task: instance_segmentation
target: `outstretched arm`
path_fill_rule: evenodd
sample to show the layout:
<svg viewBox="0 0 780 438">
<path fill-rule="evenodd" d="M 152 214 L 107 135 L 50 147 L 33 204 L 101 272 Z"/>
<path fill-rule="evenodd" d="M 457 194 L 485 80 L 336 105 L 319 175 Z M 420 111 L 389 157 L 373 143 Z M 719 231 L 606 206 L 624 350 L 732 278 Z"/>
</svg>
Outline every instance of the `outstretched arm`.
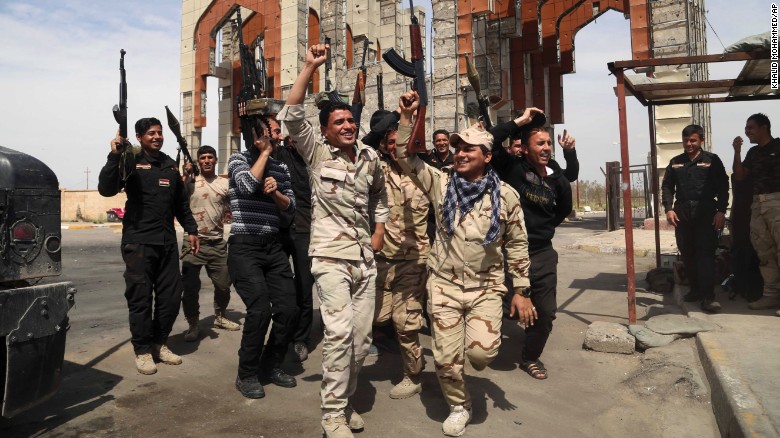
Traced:
<svg viewBox="0 0 780 438">
<path fill-rule="evenodd" d="M 438 180 L 442 173 L 434 167 L 427 164 L 414 153 L 409 154 L 407 150 L 407 144 L 411 137 L 413 121 L 412 120 L 413 115 L 419 105 L 417 93 L 413 91 L 409 91 L 401 96 L 399 105 L 400 113 L 399 127 L 397 137 L 397 144 L 396 155 L 399 165 L 405 174 L 409 175 L 416 186 L 425 193 L 431 203 L 436 206 L 437 200 L 436 198 L 437 194 Z"/>
<path fill-rule="evenodd" d="M 734 150 L 734 156 L 732 168 L 733 172 L 734 179 L 737 181 L 743 181 L 749 174 L 749 169 L 743 165 L 741 157 L 741 148 L 743 143 L 743 139 L 738 135 L 733 141 L 732 145 Z"/>
<path fill-rule="evenodd" d="M 327 50 L 329 46 L 325 44 L 318 44 L 312 46 L 307 50 L 304 67 L 299 74 L 294 83 L 287 98 L 286 105 L 298 105 L 303 103 L 305 98 L 308 85 L 317 68 L 325 62 L 327 58 Z"/>
<path fill-rule="evenodd" d="M 99 175 L 98 190 L 101 195 L 105 197 L 110 197 L 115 195 L 121 190 L 121 184 L 119 168 L 120 157 L 123 151 L 126 140 L 120 137 L 118 130 L 115 138 L 110 141 L 111 151 L 107 158 L 107 162 L 101 170 Z"/>
<path fill-rule="evenodd" d="M 575 138 L 568 133 L 565 128 L 562 135 L 558 134 L 558 142 L 562 149 L 565 162 L 566 162 L 566 168 L 564 171 L 564 175 L 570 183 L 577 180 L 579 172 L 579 164 L 575 148 L 576 144 Z"/>
<path fill-rule="evenodd" d="M 327 57 L 327 45 L 319 44 L 310 47 L 306 54 L 305 64 L 294 83 L 285 105 L 277 116 L 277 120 L 284 123 L 285 128 L 288 132 L 295 148 L 298 153 L 304 160 L 309 167 L 318 165 L 317 155 L 315 151 L 316 135 L 311 125 L 305 118 L 305 111 L 302 105 L 306 96 L 308 85 L 317 68 L 324 63 Z"/>
</svg>

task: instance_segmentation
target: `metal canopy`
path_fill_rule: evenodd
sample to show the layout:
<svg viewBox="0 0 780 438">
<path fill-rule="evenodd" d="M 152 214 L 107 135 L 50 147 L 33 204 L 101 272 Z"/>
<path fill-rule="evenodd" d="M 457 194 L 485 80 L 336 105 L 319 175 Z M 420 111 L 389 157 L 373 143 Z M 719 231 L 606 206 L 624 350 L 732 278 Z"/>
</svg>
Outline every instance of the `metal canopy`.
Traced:
<svg viewBox="0 0 780 438">
<path fill-rule="evenodd" d="M 640 61 L 622 61 L 609 63 L 608 67 L 613 74 L 618 69 L 643 69 L 658 66 L 673 66 L 698 63 L 733 62 L 747 61 L 737 78 L 731 79 L 700 81 L 660 82 L 652 76 L 642 75 L 625 75 L 625 84 L 627 95 L 633 96 L 645 106 L 654 106 L 680 104 L 776 99 L 780 98 L 778 91 L 770 89 L 770 67 L 769 52 L 739 52 L 720 55 L 710 55 L 653 59 Z"/>
<path fill-rule="evenodd" d="M 766 51 L 753 51 L 710 55 L 690 56 L 621 61 L 612 62 L 607 65 L 611 73 L 616 76 L 620 134 L 621 164 L 624 209 L 629 323 L 633 325 L 636 321 L 635 284 L 635 275 L 629 165 L 629 153 L 626 108 L 626 96 L 631 95 L 648 108 L 654 198 L 656 266 L 660 267 L 660 239 L 658 205 L 659 188 L 653 107 L 662 105 L 780 99 L 778 91 L 770 88 L 770 53 Z M 687 82 L 659 82 L 653 78 L 653 68 L 658 66 L 671 67 L 693 64 L 707 64 L 725 62 L 743 62 L 747 61 L 737 77 L 728 79 Z M 648 72 L 643 75 L 625 75 L 626 70 Z"/>
</svg>

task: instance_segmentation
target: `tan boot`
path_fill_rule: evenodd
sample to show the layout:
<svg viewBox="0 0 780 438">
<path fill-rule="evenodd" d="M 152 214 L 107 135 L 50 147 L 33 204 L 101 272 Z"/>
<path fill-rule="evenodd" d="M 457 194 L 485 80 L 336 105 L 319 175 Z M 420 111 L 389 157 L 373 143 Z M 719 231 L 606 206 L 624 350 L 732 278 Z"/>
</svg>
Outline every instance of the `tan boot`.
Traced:
<svg viewBox="0 0 780 438">
<path fill-rule="evenodd" d="M 159 361 L 168 365 L 178 365 L 182 363 L 182 358 L 179 356 L 171 352 L 166 345 L 153 345 L 153 354 L 155 358 L 159 360 Z"/>
<path fill-rule="evenodd" d="M 151 354 L 147 353 L 146 354 L 136 355 L 135 360 L 136 367 L 138 372 L 145 375 L 149 375 L 153 374 L 157 372 L 157 368 L 155 364 Z"/>
<path fill-rule="evenodd" d="M 354 410 L 351 405 L 347 405 L 344 414 L 348 425 L 351 430 L 360 430 L 364 429 L 365 423 L 361 416 L 356 412 Z"/>
<path fill-rule="evenodd" d="M 471 419 L 471 410 L 467 409 L 462 406 L 451 406 L 451 412 L 447 419 L 443 422 L 442 429 L 445 436 L 462 436 L 465 432 L 466 427 Z"/>
<path fill-rule="evenodd" d="M 193 342 L 198 340 L 199 335 L 199 331 L 198 318 L 188 318 L 187 321 L 189 325 L 188 329 L 184 335 L 184 340 L 188 342 Z"/>
<path fill-rule="evenodd" d="M 765 295 L 756 301 L 752 302 L 748 304 L 749 309 L 755 310 L 759 310 L 775 308 L 780 307 L 780 296 L 767 296 Z"/>
<path fill-rule="evenodd" d="M 389 395 L 390 399 L 405 399 L 421 392 L 422 387 L 419 381 L 419 376 L 404 376 L 403 380 L 391 389 Z"/>
<path fill-rule="evenodd" d="M 353 438 L 354 436 L 347 424 L 346 419 L 344 414 L 337 414 L 336 413 L 327 415 L 321 420 L 321 425 L 326 438 Z"/>
<path fill-rule="evenodd" d="M 213 327 L 231 331 L 239 330 L 240 324 L 237 323 L 230 320 L 225 317 L 223 312 L 216 312 Z"/>
</svg>

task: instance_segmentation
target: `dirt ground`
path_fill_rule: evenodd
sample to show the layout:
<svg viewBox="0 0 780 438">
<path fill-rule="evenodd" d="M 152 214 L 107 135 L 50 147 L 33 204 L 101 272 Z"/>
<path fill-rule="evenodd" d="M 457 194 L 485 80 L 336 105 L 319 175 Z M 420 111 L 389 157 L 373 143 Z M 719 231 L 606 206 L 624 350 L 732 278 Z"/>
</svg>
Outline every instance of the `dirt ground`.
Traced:
<svg viewBox="0 0 780 438">
<path fill-rule="evenodd" d="M 54 397 L 20 416 L 0 422 L 1 437 L 34 436 L 57 437 L 241 436 L 258 437 L 321 437 L 319 422 L 319 385 L 321 378 L 321 344 L 302 365 L 289 359 L 284 367 L 298 378 L 298 386 L 292 390 L 268 385 L 265 399 L 245 400 L 234 387 L 240 333 L 206 329 L 199 343 L 184 343 L 185 320 L 179 317 L 168 345 L 185 359 L 181 366 L 160 365 L 158 374 L 146 377 L 135 372 L 129 336 L 117 229 L 64 230 L 63 273 L 79 290 L 71 315 L 61 387 Z M 680 340 L 667 347 L 629 355 L 598 353 L 582 349 L 585 331 L 592 320 L 626 323 L 625 256 L 595 253 L 570 248 L 575 242 L 604 233 L 601 218 L 587 218 L 560 226 L 554 243 L 559 253 L 558 319 L 542 359 L 548 367 L 550 378 L 539 382 L 518 369 L 519 353 L 524 331 L 514 321 L 504 320 L 503 341 L 498 358 L 481 373 L 467 367 L 467 382 L 474 403 L 474 418 L 465 436 L 636 437 L 702 437 L 719 435 L 710 404 L 709 390 L 702 376 L 694 341 Z M 427 364 L 422 377 L 423 394 L 404 400 L 391 400 L 387 395 L 392 385 L 400 380 L 400 356 L 387 352 L 366 362 L 353 403 L 366 421 L 366 428 L 358 437 L 385 437 L 389 433 L 412 437 L 441 436 L 441 423 L 449 413 L 435 377 L 428 333 L 422 338 Z M 202 325 L 210 327 L 211 287 L 205 276 L 201 302 Z M 662 303 L 669 297 L 640 291 L 637 300 L 640 318 L 649 305 Z M 234 292 L 229 313 L 233 318 L 243 318 L 244 306 Z M 635 264 L 641 280 L 655 259 L 638 257 Z"/>
</svg>

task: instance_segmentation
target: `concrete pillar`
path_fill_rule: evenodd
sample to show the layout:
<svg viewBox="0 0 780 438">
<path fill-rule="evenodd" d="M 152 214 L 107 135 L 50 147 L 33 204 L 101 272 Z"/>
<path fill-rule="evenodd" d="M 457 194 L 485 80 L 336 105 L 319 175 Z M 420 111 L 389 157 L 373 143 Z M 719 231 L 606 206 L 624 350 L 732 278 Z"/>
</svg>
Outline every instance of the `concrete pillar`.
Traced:
<svg viewBox="0 0 780 438">
<path fill-rule="evenodd" d="M 346 71 L 346 24 L 345 20 L 346 16 L 346 0 L 321 0 L 320 13 L 320 24 L 324 40 L 325 37 L 329 37 L 331 42 L 332 68 L 330 76 L 333 85 L 336 89 L 341 90 L 343 76 L 334 73 Z M 324 90 L 324 82 L 325 76 L 323 73 L 321 90 Z"/>
<path fill-rule="evenodd" d="M 432 88 L 429 92 L 433 105 L 429 111 L 433 117 L 431 132 L 436 129 L 446 129 L 452 132 L 458 131 L 463 123 L 464 103 L 461 99 L 461 95 L 457 72 L 458 66 L 456 36 L 456 10 L 455 2 L 444 0 L 432 0 L 433 15 L 436 24 L 432 36 L 433 70 L 435 74 Z"/>
<path fill-rule="evenodd" d="M 658 0 L 650 3 L 651 50 L 654 58 L 701 55 L 706 54 L 706 38 L 703 0 Z M 659 178 L 663 177 L 664 170 L 670 159 L 682 151 L 681 132 L 685 126 L 695 123 L 704 127 L 707 140 L 711 138 L 711 132 L 709 104 L 699 103 L 658 107 L 654 109 L 656 124 L 657 163 L 659 171 Z M 707 67 L 692 64 L 672 67 L 656 67 L 656 77 L 661 80 L 680 81 L 700 81 L 709 79 Z M 711 149 L 711 141 L 706 141 L 704 148 Z"/>
<path fill-rule="evenodd" d="M 286 24 L 282 26 L 281 33 L 281 71 L 280 76 L 282 96 L 274 96 L 277 98 L 286 98 L 290 88 L 305 62 L 305 54 L 308 43 L 307 32 L 308 10 L 306 0 L 294 0 L 282 2 L 282 23 Z"/>
</svg>

